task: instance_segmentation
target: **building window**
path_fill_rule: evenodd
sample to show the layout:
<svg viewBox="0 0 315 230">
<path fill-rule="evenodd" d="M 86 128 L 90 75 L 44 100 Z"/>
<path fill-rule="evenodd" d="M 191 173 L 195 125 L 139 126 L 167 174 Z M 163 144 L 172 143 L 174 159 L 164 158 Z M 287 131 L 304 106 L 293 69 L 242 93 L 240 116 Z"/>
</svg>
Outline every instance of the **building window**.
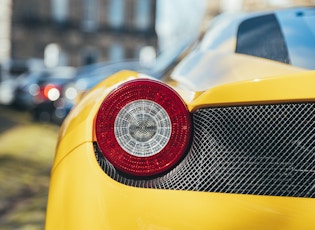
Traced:
<svg viewBox="0 0 315 230">
<path fill-rule="evenodd" d="M 110 4 L 108 10 L 110 11 L 108 12 L 109 18 L 109 23 L 111 27 L 116 28 L 120 28 L 124 26 L 125 16 L 125 0 L 110 0 Z"/>
<path fill-rule="evenodd" d="M 61 24 L 65 22 L 67 20 L 68 16 L 68 0 L 52 0 L 51 3 L 51 9 L 52 15 L 54 22 L 59 23 L 57 24 L 61 23 Z"/>
<path fill-rule="evenodd" d="M 99 56 L 99 52 L 97 48 L 95 47 L 87 47 L 86 49 L 85 47 L 82 53 L 83 65 L 89 65 L 97 62 L 98 56 Z"/>
<path fill-rule="evenodd" d="M 83 0 L 83 13 L 82 17 L 83 21 L 82 22 L 82 27 L 83 31 L 89 32 L 93 32 L 97 29 L 98 25 L 98 8 L 99 8 L 98 4 L 98 0 Z"/>
<path fill-rule="evenodd" d="M 47 67 L 53 67 L 67 65 L 68 61 L 68 55 L 63 51 L 59 45 L 59 44 L 54 43 L 50 43 L 45 47 L 44 54 L 44 62 Z"/>
<path fill-rule="evenodd" d="M 146 30 L 150 28 L 152 22 L 151 21 L 151 15 L 152 1 L 150 0 L 137 0 L 135 7 L 135 27 L 140 30 Z"/>
<path fill-rule="evenodd" d="M 109 60 L 112 61 L 118 61 L 124 59 L 125 55 L 125 53 L 124 46 L 120 43 L 114 43 L 112 44 L 111 45 L 109 51 Z"/>
</svg>

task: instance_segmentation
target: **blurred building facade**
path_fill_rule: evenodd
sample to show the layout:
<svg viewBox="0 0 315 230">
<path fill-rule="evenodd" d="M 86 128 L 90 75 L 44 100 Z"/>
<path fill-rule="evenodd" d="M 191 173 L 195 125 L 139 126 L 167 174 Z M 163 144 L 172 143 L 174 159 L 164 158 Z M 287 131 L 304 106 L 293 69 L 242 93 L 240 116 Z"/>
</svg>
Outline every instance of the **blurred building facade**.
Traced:
<svg viewBox="0 0 315 230">
<path fill-rule="evenodd" d="M 157 2 L 162 0 L 44 0 L 0 0 L 0 28 L 2 32 L 0 36 L 0 62 L 9 58 L 40 58 L 48 60 L 52 66 L 56 64 L 78 66 L 95 62 L 134 58 L 139 58 L 141 49 L 150 46 L 157 50 L 159 45 L 156 29 L 157 7 Z M 297 5 L 315 5 L 315 0 L 198 0 L 194 2 L 205 1 L 206 21 L 219 13 L 230 11 L 248 11 Z M 174 17 L 186 19 L 186 12 L 182 15 L 178 12 L 179 6 L 167 11 L 174 12 Z M 187 0 L 178 0 L 176 4 L 183 5 Z M 170 2 L 175 0 L 165 0 L 164 2 Z M 188 25 L 184 20 L 184 27 Z"/>
<path fill-rule="evenodd" d="M 10 51 L 11 41 L 10 43 L 11 37 L 11 0 L 0 0 L 0 32 L 1 30 L 0 37 L 0 63 L 4 61 L 10 57 Z"/>
<path fill-rule="evenodd" d="M 47 1 L 39 0 L 12 0 L 11 54 L 11 58 L 23 58 L 32 57 L 45 59 L 47 65 L 68 65 L 77 66 L 91 63 L 101 61 L 135 58 L 139 57 L 140 50 L 144 47 L 148 46 L 157 47 L 157 37 L 155 31 L 155 24 L 156 0 L 51 0 Z"/>
</svg>

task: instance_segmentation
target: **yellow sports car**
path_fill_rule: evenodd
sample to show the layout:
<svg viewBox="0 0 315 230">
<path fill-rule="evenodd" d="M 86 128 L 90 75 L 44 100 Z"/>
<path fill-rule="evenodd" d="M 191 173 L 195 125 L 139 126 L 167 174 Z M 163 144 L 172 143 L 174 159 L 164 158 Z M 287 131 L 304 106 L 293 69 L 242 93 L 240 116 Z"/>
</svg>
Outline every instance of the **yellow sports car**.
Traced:
<svg viewBox="0 0 315 230">
<path fill-rule="evenodd" d="M 315 24 L 315 8 L 291 8 L 281 10 L 233 15 L 222 15 L 214 20 L 198 46 L 179 63 L 169 77 L 162 81 L 140 73 L 129 71 L 118 72 L 93 88 L 71 112 L 63 124 L 52 169 L 47 211 L 46 230 L 93 229 L 148 229 L 152 230 L 191 229 L 279 229 L 288 230 L 315 229 L 315 70 Z"/>
</svg>

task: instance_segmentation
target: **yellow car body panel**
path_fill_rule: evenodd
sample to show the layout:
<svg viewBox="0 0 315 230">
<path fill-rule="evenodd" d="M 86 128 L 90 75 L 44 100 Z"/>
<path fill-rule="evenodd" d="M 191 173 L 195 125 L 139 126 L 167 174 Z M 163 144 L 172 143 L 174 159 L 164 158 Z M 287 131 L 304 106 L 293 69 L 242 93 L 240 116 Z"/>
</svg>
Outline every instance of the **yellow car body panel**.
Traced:
<svg viewBox="0 0 315 230">
<path fill-rule="evenodd" d="M 198 109 L 197 108 L 222 105 L 253 104 L 274 103 L 284 102 L 307 101 L 314 101 L 315 95 L 315 71 L 306 71 L 301 73 L 297 73 L 280 76 L 261 78 L 256 78 L 244 81 L 227 84 L 215 87 L 207 91 L 201 95 L 191 103 L 189 105 L 190 111 Z"/>
<path fill-rule="evenodd" d="M 105 80 L 84 97 L 82 101 L 71 113 L 62 126 L 51 176 L 49 196 L 47 209 L 46 230 L 67 229 L 176 229 L 283 229 L 315 229 L 315 198 L 305 198 L 269 196 L 170 190 L 137 188 L 119 183 L 112 179 L 103 172 L 96 160 L 92 143 L 95 139 L 93 131 L 95 117 L 99 107 L 103 100 L 110 91 L 122 82 L 140 77 L 136 72 L 122 71 Z M 186 102 L 190 112 L 202 107 L 234 104 L 257 104 L 269 102 L 288 101 L 286 102 L 315 100 L 315 71 L 308 71 L 289 75 L 240 81 L 215 87 L 203 92 L 189 92 L 192 96 Z M 184 90 L 178 90 L 179 94 L 184 94 Z"/>
</svg>

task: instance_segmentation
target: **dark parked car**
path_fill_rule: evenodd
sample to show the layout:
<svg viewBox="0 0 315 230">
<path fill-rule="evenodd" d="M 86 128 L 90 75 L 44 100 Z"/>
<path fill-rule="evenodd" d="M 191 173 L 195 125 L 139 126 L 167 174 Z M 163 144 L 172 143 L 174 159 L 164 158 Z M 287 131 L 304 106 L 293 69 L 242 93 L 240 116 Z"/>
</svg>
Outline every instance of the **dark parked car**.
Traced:
<svg viewBox="0 0 315 230">
<path fill-rule="evenodd" d="M 75 75 L 76 70 L 72 67 L 65 66 L 63 67 L 59 67 L 37 71 L 32 72 L 22 75 L 17 79 L 18 85 L 15 91 L 14 104 L 18 108 L 27 110 L 32 111 L 33 115 L 36 120 L 49 120 L 48 114 L 49 110 L 42 109 L 41 111 L 37 109 L 38 104 L 51 102 L 57 104 L 62 96 L 63 90 L 65 84 L 72 80 Z"/>
<path fill-rule="evenodd" d="M 17 80 L 21 74 L 37 71 L 41 70 L 45 68 L 44 61 L 41 59 L 29 58 L 31 59 L 10 59 L 1 63 L 0 68 L 0 104 L 9 105 L 13 104 L 15 90 L 18 85 L 18 80 Z"/>
</svg>

